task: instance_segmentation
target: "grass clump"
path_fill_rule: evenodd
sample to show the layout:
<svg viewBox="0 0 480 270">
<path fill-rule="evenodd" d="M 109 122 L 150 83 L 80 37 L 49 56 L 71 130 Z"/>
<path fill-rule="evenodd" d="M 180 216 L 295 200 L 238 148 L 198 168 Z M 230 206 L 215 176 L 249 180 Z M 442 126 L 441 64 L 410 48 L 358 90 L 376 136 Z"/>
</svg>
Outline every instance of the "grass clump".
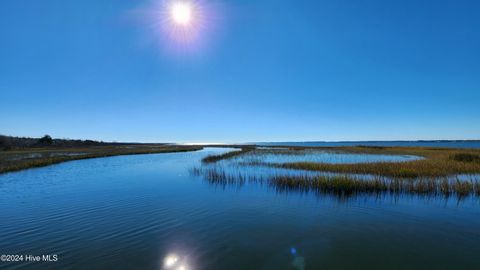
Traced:
<svg viewBox="0 0 480 270">
<path fill-rule="evenodd" d="M 465 153 L 457 153 L 451 155 L 450 158 L 451 159 L 455 161 L 462 162 L 480 162 L 480 156 L 479 154 Z"/>
<path fill-rule="evenodd" d="M 281 190 L 289 190 L 312 191 L 312 190 L 324 193 L 345 194 L 360 193 L 366 193 L 387 191 L 389 187 L 386 182 L 378 179 L 366 181 L 346 176 L 337 176 L 333 177 L 323 176 L 310 177 L 304 176 L 275 176 L 270 179 L 270 184 Z"/>
<path fill-rule="evenodd" d="M 417 179 L 413 180 L 403 179 L 389 179 L 385 178 L 363 179 L 347 176 L 276 176 L 270 179 L 271 184 L 283 190 L 289 190 L 316 191 L 324 193 L 345 194 L 370 193 L 412 194 L 427 195 L 439 195 L 448 196 L 455 194 L 460 197 L 471 195 L 480 195 L 478 191 L 479 182 L 467 181 L 450 181 L 446 179 L 440 181 L 433 179 Z"/>
<path fill-rule="evenodd" d="M 383 193 L 396 194 L 441 195 L 447 197 L 454 194 L 460 197 L 470 196 L 468 195 L 480 196 L 480 181 L 476 180 L 472 180 L 468 181 L 464 180 L 447 178 L 440 179 L 430 178 L 420 178 L 416 179 L 396 178 L 376 177 L 367 179 L 350 175 L 286 175 L 279 174 L 272 176 L 260 177 L 237 173 L 230 174 L 220 167 L 213 167 L 211 168 L 195 168 L 190 171 L 195 175 L 202 176 L 207 181 L 212 184 L 225 186 L 228 185 L 240 186 L 247 182 L 267 183 L 272 187 L 280 191 L 290 191 L 313 192 L 341 195 Z"/>
<path fill-rule="evenodd" d="M 221 160 L 228 159 L 238 156 L 242 155 L 251 151 L 255 149 L 252 147 L 242 147 L 241 150 L 231 151 L 222 154 L 216 155 L 210 155 L 202 159 L 202 163 L 213 163 L 217 162 Z"/>
</svg>

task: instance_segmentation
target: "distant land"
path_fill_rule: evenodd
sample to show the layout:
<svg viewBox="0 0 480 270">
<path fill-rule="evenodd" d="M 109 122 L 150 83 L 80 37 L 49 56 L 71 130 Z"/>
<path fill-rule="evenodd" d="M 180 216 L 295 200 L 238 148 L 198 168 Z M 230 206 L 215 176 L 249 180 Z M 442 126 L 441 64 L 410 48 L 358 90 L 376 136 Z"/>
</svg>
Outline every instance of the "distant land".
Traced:
<svg viewBox="0 0 480 270">
<path fill-rule="evenodd" d="M 293 142 L 257 142 L 252 144 L 268 146 L 276 145 L 281 146 L 357 146 L 361 145 L 370 146 L 389 146 L 393 147 L 397 146 L 412 147 L 437 147 L 460 148 L 480 148 L 480 140 L 396 140 L 394 141 L 315 141 Z"/>
<path fill-rule="evenodd" d="M 272 145 L 287 146 L 356 146 L 360 145 L 375 146 L 413 146 L 461 148 L 480 148 L 480 139 L 473 139 L 471 140 L 384 140 L 350 141 L 289 141 L 267 142 L 255 142 L 237 143 L 244 145 L 248 144 L 272 146 Z M 161 145 L 176 144 L 169 142 L 148 143 L 136 142 L 108 142 L 85 139 L 52 138 L 49 134 L 39 138 L 0 135 L 0 150 L 18 149 L 36 147 L 72 147 L 95 146 L 136 145 L 134 144 L 143 145 Z M 183 143 L 183 145 L 230 145 L 232 144 L 218 143 Z"/>
<path fill-rule="evenodd" d="M 12 136 L 0 135 L 0 150 L 7 150 L 27 148 L 36 147 L 67 147 L 77 147 L 100 146 L 114 146 L 142 144 L 144 143 L 126 142 L 108 142 L 92 140 L 69 139 L 63 138 L 62 139 L 56 138 L 52 138 L 49 134 L 39 138 L 25 137 L 18 137 Z M 148 145 L 164 145 L 167 143 L 148 143 Z"/>
</svg>

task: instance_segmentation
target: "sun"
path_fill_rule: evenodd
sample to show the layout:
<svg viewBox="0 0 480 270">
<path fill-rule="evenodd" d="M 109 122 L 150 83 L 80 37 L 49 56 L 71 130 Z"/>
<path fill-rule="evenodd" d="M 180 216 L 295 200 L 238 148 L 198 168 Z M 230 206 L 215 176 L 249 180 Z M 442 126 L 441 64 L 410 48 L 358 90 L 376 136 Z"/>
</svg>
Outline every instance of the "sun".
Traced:
<svg viewBox="0 0 480 270">
<path fill-rule="evenodd" d="M 191 24 L 193 13 L 192 15 L 193 9 L 192 4 L 188 2 L 184 1 L 175 1 L 177 2 L 173 2 L 170 8 L 170 14 L 172 19 L 175 24 L 182 26 L 187 26 Z"/>
<path fill-rule="evenodd" d="M 155 39 L 164 46 L 167 46 L 175 51 L 189 51 L 193 52 L 202 49 L 206 42 L 212 32 L 213 27 L 215 27 L 213 19 L 218 17 L 214 16 L 214 7 L 210 4 L 206 4 L 207 0 L 150 0 L 153 6 L 149 6 L 145 16 L 149 20 Z"/>
</svg>

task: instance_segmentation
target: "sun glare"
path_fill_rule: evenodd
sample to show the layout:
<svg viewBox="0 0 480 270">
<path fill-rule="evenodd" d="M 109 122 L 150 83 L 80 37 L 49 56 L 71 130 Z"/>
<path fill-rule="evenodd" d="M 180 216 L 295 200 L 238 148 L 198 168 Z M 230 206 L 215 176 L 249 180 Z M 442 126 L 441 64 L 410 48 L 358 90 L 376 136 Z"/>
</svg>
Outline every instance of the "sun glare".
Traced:
<svg viewBox="0 0 480 270">
<path fill-rule="evenodd" d="M 174 254 L 169 254 L 164 258 L 163 267 L 162 269 L 169 270 L 188 270 L 191 269 L 187 266 L 186 257 L 180 257 Z"/>
<path fill-rule="evenodd" d="M 176 264 L 179 259 L 176 255 L 172 254 L 170 255 L 168 255 L 164 260 L 164 267 L 166 268 L 170 268 Z"/>
<path fill-rule="evenodd" d="M 209 0 L 151 0 L 149 5 L 143 9 L 138 18 L 144 20 L 148 23 L 149 30 L 151 30 L 152 36 L 159 45 L 173 53 L 199 52 L 203 49 L 213 32 L 217 27 L 218 14 L 214 5 L 207 2 Z"/>
<path fill-rule="evenodd" d="M 182 26 L 186 26 L 190 24 L 192 19 L 192 13 L 193 9 L 191 4 L 187 2 L 182 2 L 178 1 L 180 2 L 173 2 L 171 8 L 170 13 L 172 18 L 175 23 Z"/>
</svg>

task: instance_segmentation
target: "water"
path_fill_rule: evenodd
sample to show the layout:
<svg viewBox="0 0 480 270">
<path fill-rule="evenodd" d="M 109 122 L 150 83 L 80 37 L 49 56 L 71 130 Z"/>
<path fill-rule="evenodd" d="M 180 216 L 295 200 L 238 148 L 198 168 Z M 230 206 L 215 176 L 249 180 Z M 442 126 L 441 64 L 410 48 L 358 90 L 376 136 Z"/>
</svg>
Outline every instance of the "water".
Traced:
<svg viewBox="0 0 480 270">
<path fill-rule="evenodd" d="M 480 140 L 472 140 L 470 141 L 349 141 L 327 142 L 322 141 L 300 142 L 267 142 L 255 143 L 258 145 L 262 145 L 267 146 L 271 145 L 288 146 L 321 146 L 325 147 L 338 146 L 379 146 L 392 147 L 396 146 L 407 147 L 430 147 L 463 148 L 480 148 Z"/>
<path fill-rule="evenodd" d="M 309 149 L 292 151 L 281 148 L 271 148 L 257 147 L 257 149 L 235 157 L 218 161 L 212 164 L 203 164 L 200 168 L 205 173 L 208 169 L 220 172 L 224 172 L 229 176 L 235 178 L 239 176 L 249 179 L 266 179 L 270 177 L 278 175 L 301 176 L 311 175 L 340 176 L 345 175 L 340 173 L 310 171 L 306 170 L 295 170 L 279 168 L 274 168 L 268 165 L 293 162 L 316 162 L 336 164 L 355 163 L 388 162 L 403 162 L 421 159 L 423 157 L 408 155 L 363 154 L 347 153 L 335 151 L 313 150 Z M 362 179 L 372 179 L 376 176 L 363 174 L 349 174 Z M 462 178 L 469 179 L 469 175 Z"/>
<path fill-rule="evenodd" d="M 239 162 L 258 161 L 268 163 L 279 163 L 302 162 L 309 162 L 330 163 L 334 164 L 357 163 L 388 162 L 401 162 L 417 160 L 423 158 L 421 157 L 409 155 L 387 155 L 383 154 L 345 153 L 332 151 L 316 150 L 300 150 L 294 151 L 279 149 L 264 149 L 260 148 L 245 154 L 229 160 L 227 161 Z"/>
<path fill-rule="evenodd" d="M 480 264 L 480 202 L 472 197 L 467 199 L 405 196 L 361 196 L 344 199 L 337 197 L 298 193 L 278 193 L 266 186 L 248 183 L 242 187 L 212 185 L 202 179 L 189 173 L 191 167 L 198 166 L 201 158 L 216 150 L 207 149 L 199 152 L 125 156 L 74 161 L 47 167 L 0 175 L 0 254 L 58 254 L 59 262 L 41 263 L 0 263 L 0 269 L 162 269 L 165 258 L 172 254 L 178 258 L 176 265 L 185 264 L 185 269 L 477 269 Z"/>
</svg>

